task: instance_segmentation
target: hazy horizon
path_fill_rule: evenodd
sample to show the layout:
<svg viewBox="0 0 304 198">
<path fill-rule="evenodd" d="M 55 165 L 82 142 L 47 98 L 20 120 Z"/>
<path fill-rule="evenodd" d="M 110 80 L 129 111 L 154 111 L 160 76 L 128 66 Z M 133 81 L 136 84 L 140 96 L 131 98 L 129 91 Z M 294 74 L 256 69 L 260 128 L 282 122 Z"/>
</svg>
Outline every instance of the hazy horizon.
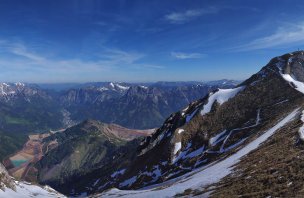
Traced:
<svg viewBox="0 0 304 198">
<path fill-rule="evenodd" d="M 81 84 L 98 83 L 122 83 L 137 84 L 141 83 L 145 84 L 161 83 L 159 82 L 170 83 L 189 83 L 193 82 L 193 83 L 197 82 L 202 83 L 206 83 L 210 82 L 226 80 L 231 81 L 235 81 L 240 82 L 245 80 L 243 79 L 238 80 L 232 79 L 216 79 L 214 80 L 188 80 L 180 81 L 182 80 L 170 81 L 148 81 L 92 81 L 74 82 L 33 82 L 15 81 L 0 81 L 0 83 L 12 83 L 12 84 L 16 83 L 33 84 L 38 84 L 36 85 L 43 84 L 47 85 L 66 84 Z"/>
</svg>

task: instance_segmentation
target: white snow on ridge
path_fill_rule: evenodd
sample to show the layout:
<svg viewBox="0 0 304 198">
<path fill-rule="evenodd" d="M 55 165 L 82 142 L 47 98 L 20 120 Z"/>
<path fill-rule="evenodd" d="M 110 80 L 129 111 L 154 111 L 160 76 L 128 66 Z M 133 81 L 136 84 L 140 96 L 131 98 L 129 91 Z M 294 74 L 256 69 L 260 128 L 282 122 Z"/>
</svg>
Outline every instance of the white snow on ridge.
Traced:
<svg viewBox="0 0 304 198">
<path fill-rule="evenodd" d="M 135 181 L 136 183 L 137 177 L 138 176 L 134 176 L 130 178 L 119 184 L 121 185 L 118 186 L 122 187 L 128 186 L 132 185 Z"/>
<path fill-rule="evenodd" d="M 180 134 L 184 132 L 184 129 L 178 129 L 178 134 Z"/>
<path fill-rule="evenodd" d="M 174 152 L 173 152 L 175 156 L 178 152 L 178 150 L 179 152 L 182 146 L 181 142 L 176 142 L 178 143 L 175 143 L 174 150 Z"/>
<path fill-rule="evenodd" d="M 113 83 L 111 81 L 110 85 L 113 89 L 115 87 Z"/>
<path fill-rule="evenodd" d="M 113 178 L 119 175 L 123 175 L 125 173 L 126 169 L 122 169 L 122 170 L 117 171 L 112 174 L 111 175 L 112 179 Z"/>
<path fill-rule="evenodd" d="M 231 98 L 232 98 L 246 87 L 243 86 L 232 89 L 220 89 L 216 92 L 209 96 L 207 104 L 204 105 L 203 110 L 201 110 L 201 115 L 204 115 L 210 112 L 213 104 L 216 100 L 220 105 L 227 101 Z"/>
<path fill-rule="evenodd" d="M 102 87 L 98 88 L 98 91 L 102 91 L 101 92 L 109 90 L 109 89 L 105 87 Z"/>
<path fill-rule="evenodd" d="M 300 138 L 303 142 L 304 140 L 304 109 L 302 112 L 301 119 L 302 123 L 303 121 L 303 125 L 299 128 L 299 132 Z"/>
<path fill-rule="evenodd" d="M 195 150 L 188 154 L 184 156 L 183 155 L 183 159 L 196 157 L 203 153 L 204 149 L 205 151 L 205 146 L 202 146 L 202 147 L 196 150 Z"/>
<path fill-rule="evenodd" d="M 193 117 L 196 113 L 198 109 L 194 110 L 196 111 L 192 111 L 194 112 L 189 115 L 187 115 L 186 119 L 186 123 L 188 123 Z"/>
<path fill-rule="evenodd" d="M 129 88 L 130 87 L 119 85 L 121 84 L 116 84 L 116 86 L 120 89 L 124 90 L 128 90 Z"/>
<path fill-rule="evenodd" d="M 52 198 L 63 198 L 67 197 L 61 194 L 60 194 L 51 188 L 47 186 L 43 187 L 41 187 L 22 182 L 18 182 L 17 184 L 16 182 L 16 191 L 13 190 L 9 188 L 6 188 L 5 191 L 0 190 L 0 198 L 31 198 L 35 197 Z"/>
<path fill-rule="evenodd" d="M 148 87 L 146 86 L 141 85 L 140 87 L 144 89 L 148 89 Z"/>
<path fill-rule="evenodd" d="M 233 172 L 233 166 L 239 162 L 241 158 L 245 156 L 252 151 L 256 149 L 270 137 L 279 129 L 285 125 L 296 117 L 299 109 L 296 109 L 289 114 L 280 121 L 277 124 L 266 131 L 260 136 L 245 146 L 234 154 L 221 161 L 216 162 L 201 168 L 196 169 L 190 173 L 184 175 L 157 185 L 153 185 L 153 187 L 145 187 L 145 190 L 126 190 L 112 189 L 99 195 L 102 197 L 121 197 L 121 196 L 134 198 L 145 197 L 151 198 L 154 197 L 172 197 L 179 193 L 183 193 L 187 189 L 202 189 L 208 185 L 213 184 L 219 182 L 223 178 Z"/>
<path fill-rule="evenodd" d="M 225 130 L 221 132 L 215 136 L 209 139 L 209 144 L 212 146 L 216 145 L 220 137 L 222 141 L 222 138 L 221 137 L 225 134 L 227 130 Z"/>
<path fill-rule="evenodd" d="M 281 76 L 287 81 L 294 84 L 296 86 L 295 89 L 304 94 L 304 83 L 296 80 L 294 78 L 293 79 L 291 75 L 287 74 L 282 74 L 281 72 Z"/>
<path fill-rule="evenodd" d="M 20 82 L 14 83 L 16 86 L 25 86 L 25 84 Z"/>
<path fill-rule="evenodd" d="M 180 158 L 182 153 L 181 152 L 178 156 L 178 152 L 181 150 L 182 146 L 182 143 L 181 142 L 177 142 L 176 144 L 175 142 L 174 148 L 172 162 L 173 163 L 177 162 Z"/>
</svg>

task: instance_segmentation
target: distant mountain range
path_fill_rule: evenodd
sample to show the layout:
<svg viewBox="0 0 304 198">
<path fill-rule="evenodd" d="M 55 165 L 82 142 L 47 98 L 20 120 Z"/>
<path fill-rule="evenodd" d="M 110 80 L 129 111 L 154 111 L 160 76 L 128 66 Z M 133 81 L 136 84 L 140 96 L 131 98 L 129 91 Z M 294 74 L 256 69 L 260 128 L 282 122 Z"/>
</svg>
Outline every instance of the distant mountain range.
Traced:
<svg viewBox="0 0 304 198">
<path fill-rule="evenodd" d="M 41 144 L 46 146 L 44 155 L 32 166 L 33 170 L 29 175 L 35 177 L 40 184 L 49 184 L 57 190 L 69 196 L 104 197 L 204 197 L 304 197 L 303 188 L 304 110 L 304 51 L 298 51 L 273 58 L 265 67 L 245 81 L 231 88 L 217 89 L 171 114 L 154 133 L 137 137 L 141 132 L 101 123 L 97 121 L 89 120 L 43 138 Z M 115 91 L 110 96 L 106 94 L 101 97 L 95 96 L 97 87 L 72 90 L 71 98 L 60 95 L 61 105 L 84 104 L 94 104 L 103 101 L 115 101 L 124 97 L 130 107 L 133 100 L 138 104 L 142 104 L 137 100 L 150 101 L 154 104 L 160 104 L 164 96 L 157 86 L 144 87 L 113 83 L 105 86 L 101 92 Z M 0 187 L 7 189 L 14 188 L 8 179 L 6 171 L 2 167 L 0 181 Z M 186 91 L 180 86 L 172 88 L 177 96 L 202 85 L 186 86 Z M 164 84 L 161 90 L 166 90 L 171 94 L 172 87 Z M 122 131 L 128 135 L 123 137 L 118 135 Z M 121 110 L 125 112 L 124 105 L 120 103 Z M 150 106 L 142 105 L 140 109 L 145 109 Z M 170 98 L 176 98 L 173 93 Z M 64 101 L 61 97 L 69 99 Z M 58 146 L 47 147 L 54 144 Z"/>
<path fill-rule="evenodd" d="M 222 80 L 208 83 L 188 82 L 162 82 L 146 84 L 115 83 L 106 82 L 79 84 L 70 84 L 42 85 L 18 83 L 0 83 L 0 137 L 1 141 L 0 150 L 0 159 L 14 152 L 26 142 L 28 133 L 38 133 L 65 128 L 81 122 L 87 119 L 99 120 L 106 123 L 112 123 L 119 124 L 125 127 L 142 129 L 155 128 L 161 125 L 167 116 L 186 105 L 190 102 L 203 96 L 215 89 L 221 87 L 231 87 L 239 82 L 227 80 Z"/>
<path fill-rule="evenodd" d="M 37 85 L 18 83 L 0 83 L 0 100 L 1 106 L 0 121 L 1 125 L 0 130 L 18 133 L 24 133 L 54 129 L 65 127 L 66 116 L 76 122 L 80 122 L 86 119 L 94 119 L 109 123 L 116 123 L 131 128 L 154 128 L 160 125 L 165 118 L 173 112 L 200 97 L 217 88 L 234 86 L 237 82 L 223 80 L 211 85 L 207 84 L 194 84 L 194 82 L 161 82 L 149 85 L 142 85 L 136 84 L 103 82 L 99 83 L 88 83 L 75 88 L 59 92 L 54 92 L 54 90 L 46 90 L 41 88 Z"/>
<path fill-rule="evenodd" d="M 190 196 L 233 197 L 237 195 L 247 195 L 251 193 L 253 188 L 256 196 L 263 197 L 271 195 L 282 197 L 296 197 L 297 186 L 302 185 L 302 181 L 296 178 L 302 171 L 301 166 L 302 158 L 298 157 L 303 149 L 303 137 L 301 113 L 303 109 L 304 94 L 304 70 L 302 64 L 304 60 L 304 52 L 295 52 L 272 59 L 262 70 L 234 88 L 216 90 L 198 100 L 191 102 L 184 108 L 170 115 L 156 132 L 140 141 L 130 144 L 125 144 L 122 150 L 111 149 L 113 158 L 109 161 L 105 160 L 103 164 L 98 168 L 90 170 L 84 174 L 73 175 L 70 179 L 65 178 L 63 183 L 42 180 L 41 184 L 49 184 L 61 192 L 69 195 L 92 194 L 96 197 L 159 197 Z M 39 170 L 53 170 L 48 161 L 55 159 L 52 155 L 45 155 L 37 166 Z M 134 101 L 139 94 L 148 88 L 141 88 L 135 87 L 136 98 L 132 93 L 134 88 L 129 88 L 126 96 Z M 59 151 L 57 148 L 55 157 L 65 153 L 66 148 Z M 69 145 L 78 142 L 78 148 L 81 142 L 72 140 Z M 39 174 L 43 178 L 44 171 Z M 265 181 L 259 186 L 260 180 Z M 155 95 L 154 88 L 150 88 Z M 120 144 L 112 141 L 116 146 Z M 73 152 L 79 150 L 74 147 Z M 71 133 L 77 134 L 77 130 Z M 60 160 L 53 164 L 59 164 Z M 267 184 L 270 178 L 272 182 Z M 106 144 L 102 143 L 98 146 Z"/>
</svg>

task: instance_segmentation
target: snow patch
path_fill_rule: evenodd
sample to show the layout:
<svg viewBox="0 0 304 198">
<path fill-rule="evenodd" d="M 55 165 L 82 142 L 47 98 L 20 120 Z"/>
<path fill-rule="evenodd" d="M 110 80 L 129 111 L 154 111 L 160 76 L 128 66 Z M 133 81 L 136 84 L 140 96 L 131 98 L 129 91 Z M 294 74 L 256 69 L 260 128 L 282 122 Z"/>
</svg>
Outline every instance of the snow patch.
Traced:
<svg viewBox="0 0 304 198">
<path fill-rule="evenodd" d="M 124 90 L 128 90 L 129 88 L 130 87 L 119 85 L 121 84 L 116 84 L 116 86 L 120 89 Z"/>
<path fill-rule="evenodd" d="M 304 140 L 304 111 L 303 109 L 301 116 L 301 120 L 303 123 L 303 125 L 299 128 L 299 132 L 300 138 L 303 142 Z"/>
<path fill-rule="evenodd" d="M 175 156 L 179 151 L 180 151 L 182 146 L 181 142 L 177 142 L 176 144 L 175 142 L 174 151 L 175 152 L 173 152 Z"/>
<path fill-rule="evenodd" d="M 104 87 L 99 87 L 101 88 L 96 89 L 101 92 L 109 90 L 108 88 Z"/>
<path fill-rule="evenodd" d="M 205 151 L 205 146 L 202 147 L 184 156 L 183 159 L 189 158 L 193 158 L 198 156 L 203 153 L 204 149 Z"/>
<path fill-rule="evenodd" d="M 130 178 L 119 184 L 119 187 L 124 187 L 129 186 L 136 182 L 137 178 L 137 176 L 134 176 Z"/>
<path fill-rule="evenodd" d="M 144 89 L 148 89 L 148 87 L 144 86 L 139 86 Z"/>
<path fill-rule="evenodd" d="M 224 131 L 209 139 L 209 144 L 212 146 L 216 145 L 218 142 L 224 140 L 220 137 L 224 137 L 223 136 L 226 132 L 228 130 L 224 130 Z M 220 138 L 222 139 L 219 139 Z"/>
<path fill-rule="evenodd" d="M 110 85 L 113 89 L 115 87 L 113 83 L 111 81 Z"/>
<path fill-rule="evenodd" d="M 294 84 L 296 86 L 295 89 L 300 92 L 304 94 L 304 83 L 296 80 L 290 75 L 288 74 L 282 74 L 281 72 L 281 76 L 287 81 Z"/>
<path fill-rule="evenodd" d="M 194 112 L 189 115 L 187 115 L 186 119 L 186 123 L 187 123 L 191 120 L 198 110 L 197 108 Z"/>
<path fill-rule="evenodd" d="M 117 177 L 119 175 L 123 175 L 125 173 L 126 169 L 122 169 L 122 170 L 117 171 L 112 174 L 111 175 L 112 178 Z"/>
<path fill-rule="evenodd" d="M 178 129 L 178 134 L 180 134 L 184 132 L 184 129 Z"/>
<path fill-rule="evenodd" d="M 243 86 L 232 89 L 220 89 L 216 92 L 209 96 L 207 104 L 204 105 L 203 110 L 201 110 L 201 115 L 204 115 L 210 112 L 213 104 L 214 104 L 215 100 L 216 101 L 221 105 L 225 102 L 232 98 L 246 87 Z"/>
</svg>

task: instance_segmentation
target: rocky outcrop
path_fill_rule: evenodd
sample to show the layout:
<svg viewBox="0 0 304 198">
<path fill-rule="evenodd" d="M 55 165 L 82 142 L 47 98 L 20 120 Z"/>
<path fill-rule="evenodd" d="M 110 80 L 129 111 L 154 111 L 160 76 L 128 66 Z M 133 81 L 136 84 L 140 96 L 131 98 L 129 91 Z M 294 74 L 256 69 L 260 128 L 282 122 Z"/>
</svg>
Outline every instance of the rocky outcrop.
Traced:
<svg viewBox="0 0 304 198">
<path fill-rule="evenodd" d="M 303 51 L 288 54 L 272 59 L 261 71 L 251 77 L 233 89 L 227 90 L 218 90 L 210 94 L 202 99 L 192 103 L 183 110 L 171 115 L 165 122 L 151 137 L 147 137 L 137 149 L 137 155 L 130 164 L 122 168 L 123 173 L 110 177 L 100 178 L 96 185 L 92 187 L 91 193 L 101 191 L 111 187 L 115 187 L 121 189 L 136 189 L 155 184 L 164 182 L 188 173 L 198 168 L 212 164 L 228 157 L 262 135 L 266 131 L 274 126 L 281 120 L 291 112 L 296 112 L 298 116 L 304 104 L 304 96 L 301 90 L 302 86 L 301 75 L 299 65 L 304 64 Z"/>
<path fill-rule="evenodd" d="M 0 190 L 5 191 L 5 188 L 9 188 L 15 190 L 16 188 L 14 182 L 2 164 L 0 164 Z"/>
</svg>

